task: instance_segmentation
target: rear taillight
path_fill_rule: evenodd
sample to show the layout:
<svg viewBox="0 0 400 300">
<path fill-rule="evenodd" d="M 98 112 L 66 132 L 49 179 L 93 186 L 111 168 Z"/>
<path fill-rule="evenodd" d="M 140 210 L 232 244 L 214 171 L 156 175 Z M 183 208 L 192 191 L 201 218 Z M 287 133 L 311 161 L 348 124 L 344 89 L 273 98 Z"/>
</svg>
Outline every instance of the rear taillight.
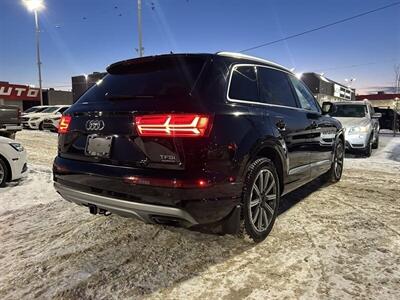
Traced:
<svg viewBox="0 0 400 300">
<path fill-rule="evenodd" d="M 63 115 L 60 120 L 58 128 L 58 133 L 60 134 L 64 134 L 68 132 L 69 126 L 71 122 L 72 118 L 71 116 L 67 115 Z"/>
<path fill-rule="evenodd" d="M 147 115 L 135 116 L 135 122 L 139 136 L 168 137 L 204 137 L 209 135 L 211 129 L 212 121 L 211 117 L 209 115 L 197 114 L 158 114 L 156 115 Z"/>
<path fill-rule="evenodd" d="M 137 185 L 143 185 L 163 187 L 178 188 L 205 188 L 210 186 L 213 184 L 209 181 L 204 179 L 193 180 L 189 179 L 168 179 L 154 178 L 135 176 L 124 177 L 124 181 L 127 183 Z"/>
</svg>

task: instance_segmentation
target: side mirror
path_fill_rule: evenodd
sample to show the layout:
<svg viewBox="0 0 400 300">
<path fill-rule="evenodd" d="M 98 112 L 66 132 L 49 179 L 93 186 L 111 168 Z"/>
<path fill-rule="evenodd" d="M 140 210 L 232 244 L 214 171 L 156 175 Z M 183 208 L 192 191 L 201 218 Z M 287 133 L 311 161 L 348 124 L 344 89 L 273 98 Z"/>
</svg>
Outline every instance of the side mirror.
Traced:
<svg viewBox="0 0 400 300">
<path fill-rule="evenodd" d="M 371 118 L 378 119 L 382 117 L 382 113 L 375 113 L 371 116 L 373 117 Z"/>
<path fill-rule="evenodd" d="M 333 106 L 334 105 L 330 102 L 323 102 L 322 105 L 322 114 L 328 114 L 331 110 Z"/>
</svg>

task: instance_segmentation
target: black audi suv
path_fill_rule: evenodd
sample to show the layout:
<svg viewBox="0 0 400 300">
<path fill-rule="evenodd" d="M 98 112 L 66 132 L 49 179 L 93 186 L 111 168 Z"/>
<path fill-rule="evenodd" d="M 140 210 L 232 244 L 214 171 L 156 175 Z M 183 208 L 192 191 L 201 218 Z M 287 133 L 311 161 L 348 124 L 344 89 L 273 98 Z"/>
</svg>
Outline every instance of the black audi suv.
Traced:
<svg viewBox="0 0 400 300">
<path fill-rule="evenodd" d="M 334 182 L 340 180 L 343 168 L 344 134 L 340 122 L 323 114 L 318 103 L 306 86 L 287 69 L 277 64 L 258 58 L 235 53 L 221 52 L 214 54 L 173 54 L 144 57 L 118 62 L 108 67 L 106 76 L 90 89 L 63 115 L 59 125 L 58 155 L 54 162 L 54 185 L 59 194 L 68 201 L 88 207 L 92 214 L 114 214 L 137 218 L 145 222 L 205 229 L 225 233 L 236 233 L 244 222 L 246 232 L 256 242 L 266 238 L 275 221 L 281 196 L 320 176 L 327 181 Z"/>
</svg>

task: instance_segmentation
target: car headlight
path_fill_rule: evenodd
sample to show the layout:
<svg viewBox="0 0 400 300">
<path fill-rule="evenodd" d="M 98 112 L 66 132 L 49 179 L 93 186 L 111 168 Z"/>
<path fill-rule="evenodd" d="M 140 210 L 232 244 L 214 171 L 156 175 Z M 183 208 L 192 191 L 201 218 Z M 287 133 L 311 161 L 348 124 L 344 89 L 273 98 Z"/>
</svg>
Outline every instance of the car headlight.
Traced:
<svg viewBox="0 0 400 300">
<path fill-rule="evenodd" d="M 15 149 L 16 151 L 21 152 L 25 149 L 24 148 L 21 144 L 17 143 L 10 143 L 9 145 Z"/>
<path fill-rule="evenodd" d="M 35 121 L 39 119 L 39 117 L 34 117 L 36 118 L 32 118 L 28 121 Z"/>
<path fill-rule="evenodd" d="M 365 133 L 369 131 L 369 127 L 368 125 L 366 126 L 361 126 L 353 127 L 349 129 L 349 133 Z"/>
</svg>

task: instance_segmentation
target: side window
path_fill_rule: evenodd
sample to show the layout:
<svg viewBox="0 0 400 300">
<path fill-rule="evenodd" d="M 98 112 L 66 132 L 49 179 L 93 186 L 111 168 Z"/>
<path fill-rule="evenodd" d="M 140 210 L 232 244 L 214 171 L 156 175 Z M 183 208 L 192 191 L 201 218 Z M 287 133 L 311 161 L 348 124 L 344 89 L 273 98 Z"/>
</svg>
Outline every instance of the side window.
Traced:
<svg viewBox="0 0 400 300">
<path fill-rule="evenodd" d="M 294 96 L 287 76 L 284 72 L 269 68 L 263 67 L 258 67 L 257 72 L 258 72 L 260 91 L 260 101 L 270 104 L 281 105 L 293 107 L 296 107 L 296 101 Z"/>
<path fill-rule="evenodd" d="M 231 80 L 229 94 L 229 98 L 234 99 L 241 100 L 254 101 L 258 101 L 258 95 L 257 78 L 254 66 L 237 66 L 239 67 L 234 67 Z"/>
<path fill-rule="evenodd" d="M 65 107 L 61 108 L 58 112 L 62 114 L 63 112 L 64 114 L 64 110 L 65 112 L 68 108 L 69 107 Z"/>
<path fill-rule="evenodd" d="M 372 117 L 375 113 L 374 108 L 373 109 L 372 105 L 369 104 L 370 112 L 371 119 Z"/>
<path fill-rule="evenodd" d="M 306 87 L 301 81 L 296 78 L 292 76 L 290 76 L 290 80 L 292 81 L 293 86 L 295 90 L 301 106 L 304 109 L 313 111 L 318 112 L 320 112 L 320 110 L 313 95 L 312 95 Z"/>
</svg>

